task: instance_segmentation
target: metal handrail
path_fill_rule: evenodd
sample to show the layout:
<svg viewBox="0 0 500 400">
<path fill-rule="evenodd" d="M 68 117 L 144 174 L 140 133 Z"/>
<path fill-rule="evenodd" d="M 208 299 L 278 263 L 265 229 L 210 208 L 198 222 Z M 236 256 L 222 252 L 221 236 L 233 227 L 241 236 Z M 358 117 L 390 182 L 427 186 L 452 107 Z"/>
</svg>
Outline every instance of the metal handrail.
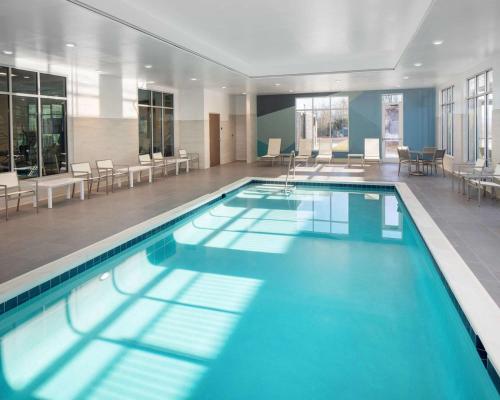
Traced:
<svg viewBox="0 0 500 400">
<path fill-rule="evenodd" d="M 285 186 L 284 191 L 287 192 L 288 190 L 288 184 L 291 166 L 293 161 L 293 177 L 295 180 L 295 151 L 292 151 L 290 154 L 289 162 L 288 166 L 286 179 L 285 182 Z"/>
</svg>

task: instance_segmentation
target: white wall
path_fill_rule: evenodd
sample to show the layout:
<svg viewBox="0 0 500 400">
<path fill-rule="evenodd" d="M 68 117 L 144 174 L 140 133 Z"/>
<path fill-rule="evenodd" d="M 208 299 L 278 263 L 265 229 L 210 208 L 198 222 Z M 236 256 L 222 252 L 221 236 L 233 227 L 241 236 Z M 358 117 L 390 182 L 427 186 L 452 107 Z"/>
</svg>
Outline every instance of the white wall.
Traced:
<svg viewBox="0 0 500 400">
<path fill-rule="evenodd" d="M 454 85 L 454 100 L 453 137 L 453 157 L 448 156 L 445 165 L 448 170 L 452 169 L 453 163 L 458 163 L 466 161 L 467 126 L 466 103 L 467 78 L 488 69 L 492 68 L 494 76 L 493 85 L 494 107 L 492 117 L 492 155 L 493 163 L 500 163 L 500 54 L 476 64 L 476 66 L 451 77 L 437 87 L 436 95 L 437 97 L 436 121 L 437 125 L 436 130 L 436 143 L 442 144 L 441 108 L 441 90 Z"/>
</svg>

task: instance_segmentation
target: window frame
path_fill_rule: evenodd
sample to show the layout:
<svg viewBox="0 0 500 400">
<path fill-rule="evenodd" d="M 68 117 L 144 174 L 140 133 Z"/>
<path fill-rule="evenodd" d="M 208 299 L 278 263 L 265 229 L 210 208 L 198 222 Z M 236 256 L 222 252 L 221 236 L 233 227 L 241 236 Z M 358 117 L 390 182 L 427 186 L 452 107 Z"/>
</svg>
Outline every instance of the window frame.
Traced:
<svg viewBox="0 0 500 400">
<path fill-rule="evenodd" d="M 23 97 L 35 98 L 37 107 L 37 164 L 36 166 L 38 170 L 36 175 L 29 175 L 25 177 L 37 177 L 48 176 L 44 173 L 43 156 L 43 134 L 41 100 L 46 99 L 65 101 L 64 114 L 64 128 L 65 138 L 64 151 L 66 155 L 66 171 L 61 171 L 58 173 L 67 173 L 69 164 L 68 141 L 68 113 L 67 83 L 68 77 L 64 75 L 57 75 L 44 72 L 23 69 L 22 67 L 14 67 L 2 65 L 0 65 L 8 70 L 8 91 L 0 91 L 0 94 L 7 95 L 9 100 L 9 108 L 8 112 L 9 120 L 9 171 L 18 170 L 15 166 L 14 137 L 14 106 L 13 108 L 14 98 Z M 34 73 L 36 78 L 36 94 L 19 92 L 14 92 L 12 82 L 12 70 L 19 70 Z M 65 79 L 65 96 L 56 96 L 42 95 L 40 85 L 40 74 L 57 76 Z M 22 179 L 24 176 L 20 176 Z"/>
<path fill-rule="evenodd" d="M 484 157 L 487 166 L 491 163 L 491 149 L 489 145 L 491 142 L 491 133 L 488 129 L 488 98 L 490 94 L 494 98 L 493 88 L 494 84 L 493 68 L 488 68 L 466 78 L 466 94 L 465 98 L 467 119 L 466 123 L 467 129 L 466 134 L 467 160 L 472 162 L 478 160 L 478 152 L 479 148 L 478 144 L 479 140 L 478 135 L 478 100 L 483 97 L 485 110 L 483 124 L 485 132 L 484 135 Z M 485 81 L 484 86 L 484 91 L 478 94 L 478 80 L 480 76 L 484 76 Z M 473 94 L 470 93 L 471 83 L 473 82 L 475 90 Z M 473 126 L 474 132 L 471 132 L 471 116 L 474 120 Z M 489 84 L 488 77 L 492 77 L 491 84 Z M 470 147 L 473 138 L 473 148 Z M 471 102 L 473 103 L 474 107 L 472 111 Z M 473 157 L 471 152 L 473 149 Z"/>
<path fill-rule="evenodd" d="M 454 156 L 454 123 L 453 119 L 454 111 L 455 106 L 454 105 L 455 98 L 454 93 L 454 84 L 441 90 L 441 147 L 446 149 L 446 154 L 450 156 Z M 450 118 L 451 120 L 451 126 L 450 123 Z"/>
<path fill-rule="evenodd" d="M 164 130 L 165 124 L 165 110 L 172 110 L 172 118 L 174 119 L 175 110 L 174 106 L 175 106 L 174 94 L 170 92 L 167 92 L 155 89 L 150 89 L 138 88 L 138 99 L 137 104 L 139 108 L 146 108 L 150 109 L 148 119 L 151 129 L 151 141 L 149 150 L 149 154 L 152 155 L 154 151 L 155 144 L 154 139 L 155 135 L 154 128 L 154 110 L 157 109 L 160 114 L 160 131 L 161 129 L 160 138 L 161 142 L 160 144 L 162 155 L 165 156 L 165 134 Z M 149 104 L 139 104 L 139 91 L 144 91 L 149 92 Z M 161 100 L 161 105 L 154 105 L 154 97 L 155 93 L 160 94 Z M 165 99 L 166 95 L 172 96 L 172 106 L 165 105 Z M 172 138 L 174 142 L 172 145 L 172 156 L 175 156 L 175 136 L 172 131 Z M 139 129 L 138 134 L 141 133 Z M 139 148 L 139 154 L 140 152 L 140 146 Z"/>
</svg>

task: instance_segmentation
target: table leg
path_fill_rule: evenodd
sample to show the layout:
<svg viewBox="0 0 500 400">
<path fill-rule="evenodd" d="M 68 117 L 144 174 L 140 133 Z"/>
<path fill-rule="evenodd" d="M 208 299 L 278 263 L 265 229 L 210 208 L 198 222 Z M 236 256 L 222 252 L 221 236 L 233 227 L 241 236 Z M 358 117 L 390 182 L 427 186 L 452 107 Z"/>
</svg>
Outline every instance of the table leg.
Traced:
<svg viewBox="0 0 500 400">
<path fill-rule="evenodd" d="M 150 167 L 149 170 L 149 183 L 152 183 L 153 179 L 152 171 L 152 167 Z"/>
<path fill-rule="evenodd" d="M 176 175 L 179 175 L 179 162 L 176 161 Z"/>
<path fill-rule="evenodd" d="M 129 171 L 129 187 L 132 188 L 134 187 L 133 174 L 133 172 L 131 171 Z"/>
<path fill-rule="evenodd" d="M 141 175 L 140 171 L 137 175 L 137 183 L 140 183 L 141 181 Z"/>
<path fill-rule="evenodd" d="M 84 185 L 84 181 L 81 181 L 80 184 L 80 200 L 84 200 L 85 196 Z"/>
<path fill-rule="evenodd" d="M 52 203 L 52 189 L 50 186 L 47 190 L 48 198 L 48 208 L 51 209 L 53 204 Z"/>
<path fill-rule="evenodd" d="M 189 164 L 189 160 L 187 160 L 186 163 L 186 172 L 189 172 L 189 167 L 190 169 Z"/>
<path fill-rule="evenodd" d="M 71 199 L 71 185 L 67 185 L 66 193 L 66 197 L 67 199 Z"/>
</svg>

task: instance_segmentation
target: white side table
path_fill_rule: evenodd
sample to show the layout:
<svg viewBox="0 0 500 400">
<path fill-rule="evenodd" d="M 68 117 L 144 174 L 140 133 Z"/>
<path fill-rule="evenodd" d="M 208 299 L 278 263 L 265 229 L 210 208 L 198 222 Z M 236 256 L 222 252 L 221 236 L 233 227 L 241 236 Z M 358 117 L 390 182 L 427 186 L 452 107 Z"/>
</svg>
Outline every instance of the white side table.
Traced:
<svg viewBox="0 0 500 400">
<path fill-rule="evenodd" d="M 354 153 L 349 153 L 348 156 L 348 167 L 352 166 L 351 165 L 351 159 L 356 158 L 360 160 L 363 167 L 364 167 L 364 154 Z"/>
<path fill-rule="evenodd" d="M 186 165 L 186 172 L 189 172 L 189 163 L 190 159 L 186 158 L 177 158 L 175 159 L 167 159 L 166 164 L 167 165 L 171 165 L 175 163 L 176 169 L 176 175 L 179 175 L 180 164 L 185 163 Z"/>
<path fill-rule="evenodd" d="M 38 180 L 38 189 L 47 189 L 48 203 L 48 207 L 49 209 L 53 208 L 53 189 L 66 186 L 66 195 L 67 199 L 70 199 L 72 190 L 71 189 L 72 185 L 79 184 L 80 188 L 80 200 L 84 200 L 85 196 L 84 185 L 84 179 L 78 178 L 66 177 L 68 178 L 62 178 L 47 180 Z"/>
<path fill-rule="evenodd" d="M 139 184 L 140 180 L 140 172 L 147 171 L 148 171 L 149 177 L 149 183 L 152 183 L 152 166 L 141 166 L 137 165 L 139 166 L 133 166 L 126 168 L 118 169 L 119 172 L 127 172 L 128 170 L 129 176 L 129 187 L 132 188 L 134 187 L 134 173 L 137 173 L 137 181 Z"/>
</svg>

